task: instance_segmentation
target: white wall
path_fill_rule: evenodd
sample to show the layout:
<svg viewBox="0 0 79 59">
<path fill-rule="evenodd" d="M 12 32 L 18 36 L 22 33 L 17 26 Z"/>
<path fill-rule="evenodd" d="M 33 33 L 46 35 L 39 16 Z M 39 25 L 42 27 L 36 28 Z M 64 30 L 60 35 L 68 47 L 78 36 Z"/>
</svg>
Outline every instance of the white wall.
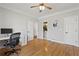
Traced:
<svg viewBox="0 0 79 59">
<path fill-rule="evenodd" d="M 63 32 L 63 19 L 59 17 L 55 18 L 53 17 L 52 16 L 48 22 L 48 38 L 49 40 L 53 40 L 63 42 L 64 37 Z M 55 22 L 59 23 L 57 25 L 57 27 L 53 27 L 53 23 L 55 23 Z"/>
<path fill-rule="evenodd" d="M 64 36 L 64 19 L 68 17 L 72 17 L 73 18 L 73 16 L 79 16 L 79 10 L 74 10 L 74 11 L 64 12 L 62 14 L 60 13 L 56 15 L 51 14 L 51 16 L 48 15 L 48 16 L 44 16 L 44 17 L 39 18 L 39 20 L 40 22 L 39 22 L 39 38 L 43 38 L 43 30 L 42 30 L 42 26 L 44 25 L 42 24 L 44 21 L 47 21 L 48 22 L 48 32 L 47 32 L 47 39 L 52 41 L 56 41 L 56 42 L 64 43 L 64 44 L 70 44 L 71 45 L 79 46 L 79 44 L 74 44 L 74 43 L 72 44 L 70 42 L 65 42 L 65 39 L 64 40 L 65 36 Z M 58 26 L 56 28 L 53 27 L 53 24 L 55 22 L 56 19 L 58 23 Z M 78 38 L 77 43 L 79 42 L 79 38 Z M 77 34 L 77 38 L 79 34 Z M 71 20 L 69 20 L 70 22 Z M 79 32 L 79 30 L 77 32 Z M 79 18 L 78 21 L 79 21 Z M 76 43 L 76 40 L 75 43 Z M 75 20 L 75 19 L 74 19 Z M 77 25 L 78 25 L 78 24 Z M 78 26 L 77 26 L 78 27 Z"/>
<path fill-rule="evenodd" d="M 21 32 L 21 40 L 20 38 L 22 45 L 26 44 L 27 40 L 27 31 L 29 26 L 30 32 L 31 30 L 30 35 L 30 39 L 32 39 L 33 33 L 33 27 L 32 29 L 33 25 L 31 24 L 33 24 L 37 21 L 34 21 L 35 19 L 28 16 L 29 15 L 24 15 L 10 10 L 0 7 L 0 28 L 13 28 L 13 32 Z M 30 22 L 32 23 L 29 23 Z"/>
<path fill-rule="evenodd" d="M 50 17 L 45 20 L 41 20 L 39 23 L 39 38 L 43 38 L 43 22 L 46 21 L 48 22 L 48 28 L 47 35 L 47 39 L 53 41 L 53 40 L 63 42 L 64 36 L 63 30 L 63 26 L 64 22 L 63 24 L 63 18 L 59 17 Z M 53 26 L 53 22 L 54 24 L 56 20 L 58 23 L 58 25 L 55 29 Z"/>
<path fill-rule="evenodd" d="M 78 33 L 79 32 L 78 29 L 79 17 L 76 15 L 72 15 L 74 16 L 69 16 L 65 18 L 64 19 L 64 43 L 70 44 L 73 45 L 79 46 L 79 42 Z"/>
</svg>

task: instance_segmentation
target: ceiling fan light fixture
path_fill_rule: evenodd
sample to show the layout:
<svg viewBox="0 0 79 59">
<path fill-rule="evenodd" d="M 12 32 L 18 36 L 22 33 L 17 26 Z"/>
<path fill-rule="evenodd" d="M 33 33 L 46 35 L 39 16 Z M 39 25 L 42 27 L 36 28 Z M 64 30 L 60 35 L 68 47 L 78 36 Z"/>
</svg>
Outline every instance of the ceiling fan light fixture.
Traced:
<svg viewBox="0 0 79 59">
<path fill-rule="evenodd" d="M 41 10 L 45 10 L 45 7 L 43 6 L 39 6 L 40 11 Z"/>
<path fill-rule="evenodd" d="M 38 7 L 40 12 L 41 12 L 46 9 L 47 9 L 51 10 L 52 8 L 51 7 L 46 5 L 47 4 L 41 3 L 40 4 L 32 6 L 30 7 L 33 8 Z"/>
</svg>

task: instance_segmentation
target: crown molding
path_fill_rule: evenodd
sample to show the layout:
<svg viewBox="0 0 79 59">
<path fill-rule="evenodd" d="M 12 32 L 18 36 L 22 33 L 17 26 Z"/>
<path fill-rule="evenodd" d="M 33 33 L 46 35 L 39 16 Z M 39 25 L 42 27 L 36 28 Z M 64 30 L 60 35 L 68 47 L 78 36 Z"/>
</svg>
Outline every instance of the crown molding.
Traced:
<svg viewBox="0 0 79 59">
<path fill-rule="evenodd" d="M 63 11 L 59 12 L 55 12 L 55 13 L 43 16 L 38 18 L 40 20 L 45 19 L 49 17 L 59 15 L 71 12 L 78 10 L 79 10 L 79 7 L 75 8 Z"/>
<path fill-rule="evenodd" d="M 8 7 L 6 7 L 0 6 L 2 8 L 13 11 L 14 12 L 21 14 L 25 16 L 27 16 L 31 18 L 37 18 L 29 14 L 16 9 L 12 9 Z"/>
</svg>

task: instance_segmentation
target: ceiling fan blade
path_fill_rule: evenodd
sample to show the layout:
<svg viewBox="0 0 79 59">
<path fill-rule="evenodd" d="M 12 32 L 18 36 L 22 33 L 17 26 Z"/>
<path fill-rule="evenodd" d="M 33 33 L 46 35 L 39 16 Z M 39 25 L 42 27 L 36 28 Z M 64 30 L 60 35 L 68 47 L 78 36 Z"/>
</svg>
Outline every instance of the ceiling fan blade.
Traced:
<svg viewBox="0 0 79 59">
<path fill-rule="evenodd" d="M 37 7 L 39 6 L 31 6 L 31 8 Z"/>
<path fill-rule="evenodd" d="M 31 6 L 31 8 L 38 7 L 41 5 L 34 5 L 36 6 Z"/>
<path fill-rule="evenodd" d="M 38 5 L 43 6 L 44 6 L 44 3 L 41 3 Z"/>
<path fill-rule="evenodd" d="M 45 7 L 51 10 L 53 8 L 46 6 Z"/>
</svg>

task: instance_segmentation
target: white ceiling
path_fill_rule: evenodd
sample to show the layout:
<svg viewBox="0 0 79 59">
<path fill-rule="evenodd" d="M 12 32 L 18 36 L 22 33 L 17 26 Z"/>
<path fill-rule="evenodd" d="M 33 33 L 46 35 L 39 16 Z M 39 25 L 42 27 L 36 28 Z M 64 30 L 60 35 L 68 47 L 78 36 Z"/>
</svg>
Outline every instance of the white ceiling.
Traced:
<svg viewBox="0 0 79 59">
<path fill-rule="evenodd" d="M 52 7 L 54 9 L 50 10 L 46 9 L 45 11 L 41 12 L 40 13 L 38 8 L 30 8 L 30 6 L 34 5 L 38 5 L 34 3 L 35 4 L 31 3 L 0 3 L 0 6 L 6 8 L 19 12 L 18 11 L 21 13 L 26 14 L 24 15 L 29 15 L 33 17 L 40 17 L 44 16 L 48 14 L 53 14 L 54 13 L 63 11 L 73 9 L 78 7 L 79 9 L 79 3 L 48 3 L 48 6 Z"/>
</svg>

